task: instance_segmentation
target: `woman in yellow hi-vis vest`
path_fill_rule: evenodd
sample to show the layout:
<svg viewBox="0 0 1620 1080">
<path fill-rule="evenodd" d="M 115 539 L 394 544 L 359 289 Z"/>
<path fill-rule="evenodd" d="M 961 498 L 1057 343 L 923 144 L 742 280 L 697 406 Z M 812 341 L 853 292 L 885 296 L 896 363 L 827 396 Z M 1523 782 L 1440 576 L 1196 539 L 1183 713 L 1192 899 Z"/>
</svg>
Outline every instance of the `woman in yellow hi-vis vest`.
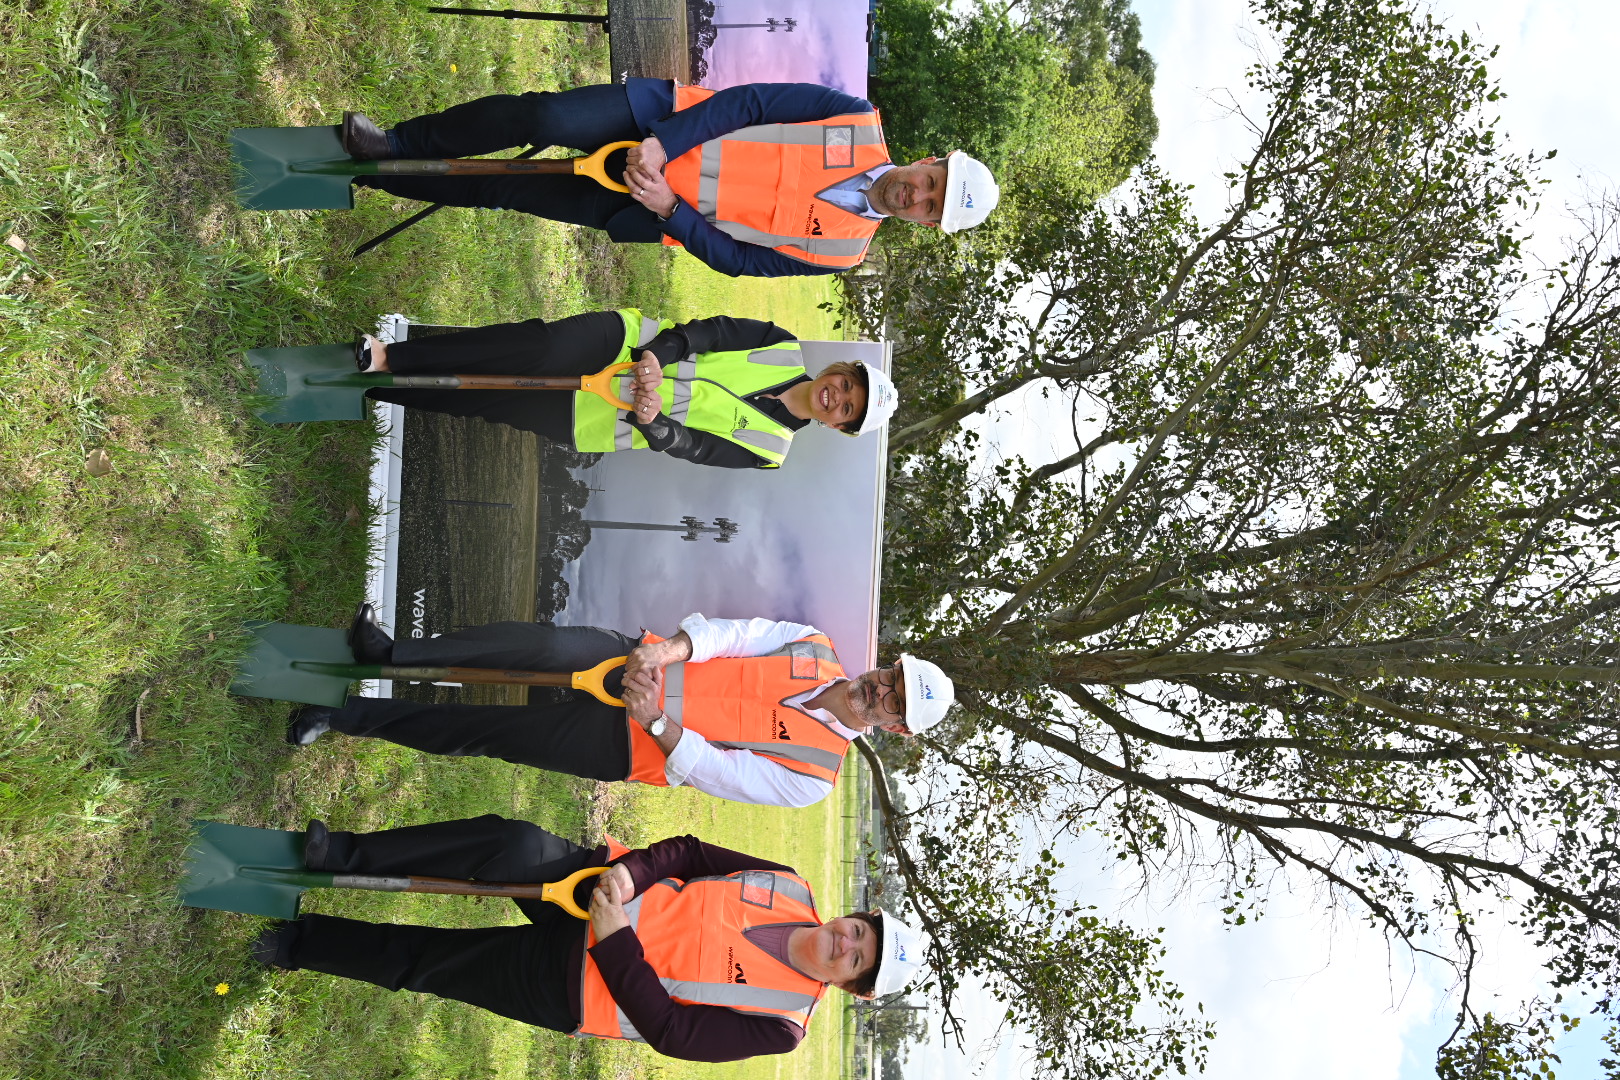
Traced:
<svg viewBox="0 0 1620 1080">
<path fill-rule="evenodd" d="M 387 345 L 367 337 L 356 356 L 363 371 L 418 374 L 587 375 L 612 364 L 633 360 L 637 365 L 615 381 L 620 399 L 635 402 L 635 412 L 619 411 L 598 396 L 585 392 L 380 389 L 369 392 L 373 398 L 443 413 L 478 417 L 527 430 L 585 453 L 646 448 L 699 464 L 730 468 L 775 468 L 784 461 L 796 432 L 814 421 L 855 436 L 885 424 L 899 403 L 893 384 L 882 371 L 862 363 L 837 363 L 812 377 L 806 373 L 796 337 L 769 322 L 720 316 L 675 325 L 626 310 L 582 314 L 551 322 L 539 319 L 482 327 Z"/>
</svg>

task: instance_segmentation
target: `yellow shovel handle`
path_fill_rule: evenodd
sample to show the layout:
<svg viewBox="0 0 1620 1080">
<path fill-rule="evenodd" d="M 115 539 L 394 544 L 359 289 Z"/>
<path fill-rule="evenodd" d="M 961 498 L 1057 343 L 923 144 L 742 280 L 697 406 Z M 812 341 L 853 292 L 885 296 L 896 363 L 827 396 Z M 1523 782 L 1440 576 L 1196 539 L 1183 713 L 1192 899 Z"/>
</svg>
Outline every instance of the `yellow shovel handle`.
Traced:
<svg viewBox="0 0 1620 1080">
<path fill-rule="evenodd" d="M 574 174 L 594 179 L 605 188 L 624 193 L 630 192 L 628 187 L 609 178 L 605 170 L 606 159 L 611 152 L 640 145 L 639 141 L 631 140 L 607 144 L 588 156 L 572 158 Z"/>
<path fill-rule="evenodd" d="M 621 372 L 633 366 L 636 361 L 627 361 L 622 363 L 612 364 L 595 374 L 581 377 L 579 390 L 595 394 L 614 407 L 628 411 L 634 411 L 634 404 L 618 398 L 612 388 L 612 379 Z"/>
<path fill-rule="evenodd" d="M 577 885 L 586 878 L 605 874 L 611 867 L 586 867 L 557 882 L 545 884 L 542 893 L 542 899 L 557 904 L 570 914 L 580 919 L 589 919 L 588 912 L 581 908 L 574 900 L 574 891 Z"/>
<path fill-rule="evenodd" d="M 611 658 L 586 671 L 572 673 L 572 687 L 590 693 L 603 703 L 622 708 L 625 704 L 622 699 L 611 696 L 605 689 L 604 681 L 607 674 L 627 661 L 627 655 L 615 658 Z"/>
</svg>

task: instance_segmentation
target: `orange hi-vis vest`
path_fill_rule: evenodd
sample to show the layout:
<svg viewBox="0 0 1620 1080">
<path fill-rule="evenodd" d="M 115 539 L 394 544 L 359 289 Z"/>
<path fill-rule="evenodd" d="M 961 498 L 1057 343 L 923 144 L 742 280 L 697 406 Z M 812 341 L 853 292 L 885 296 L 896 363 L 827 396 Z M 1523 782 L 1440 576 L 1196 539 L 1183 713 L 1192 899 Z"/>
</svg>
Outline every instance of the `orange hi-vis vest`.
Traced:
<svg viewBox="0 0 1620 1080">
<path fill-rule="evenodd" d="M 647 960 L 672 998 L 683 1004 L 705 1004 L 731 1008 L 739 1013 L 780 1017 L 806 1029 L 814 1008 L 826 991 L 826 984 L 798 972 L 746 938 L 744 930 L 782 924 L 821 924 L 808 883 L 792 873 L 751 869 L 720 877 L 660 880 L 624 907 Z M 645 1040 L 616 1004 L 588 949 L 597 941 L 594 931 L 589 933 L 583 966 L 581 1022 L 574 1035 Z"/>
<path fill-rule="evenodd" d="M 772 653 L 758 657 L 716 658 L 700 663 L 675 663 L 665 668 L 663 708 L 670 717 L 722 749 L 744 749 L 768 757 L 791 770 L 835 784 L 849 740 L 786 700 L 845 675 L 828 637 L 818 634 L 788 643 Z M 666 786 L 665 754 L 639 724 L 627 719 L 631 740 L 631 768 L 628 780 Z M 649 634 L 644 641 L 662 640 Z"/>
<path fill-rule="evenodd" d="M 705 142 L 666 164 L 665 174 L 673 190 L 714 226 L 739 241 L 762 246 L 807 263 L 840 271 L 860 264 L 881 220 L 848 211 L 821 197 L 828 188 L 890 161 L 878 114 L 874 111 L 790 124 L 764 124 L 739 129 Z M 677 112 L 709 97 L 714 92 L 701 87 L 676 87 L 675 106 Z M 666 235 L 663 242 L 676 247 L 679 242 Z"/>
</svg>

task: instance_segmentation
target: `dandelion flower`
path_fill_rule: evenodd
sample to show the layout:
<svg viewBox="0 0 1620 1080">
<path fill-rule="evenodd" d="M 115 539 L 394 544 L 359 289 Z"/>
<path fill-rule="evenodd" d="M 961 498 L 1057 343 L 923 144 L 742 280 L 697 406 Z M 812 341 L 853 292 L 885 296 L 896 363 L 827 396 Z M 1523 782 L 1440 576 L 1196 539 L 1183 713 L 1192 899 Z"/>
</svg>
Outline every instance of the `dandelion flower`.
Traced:
<svg viewBox="0 0 1620 1080">
<path fill-rule="evenodd" d="M 214 991 L 215 995 L 225 995 L 229 993 L 231 988 L 229 983 L 225 982 L 221 982 L 215 986 Z"/>
</svg>

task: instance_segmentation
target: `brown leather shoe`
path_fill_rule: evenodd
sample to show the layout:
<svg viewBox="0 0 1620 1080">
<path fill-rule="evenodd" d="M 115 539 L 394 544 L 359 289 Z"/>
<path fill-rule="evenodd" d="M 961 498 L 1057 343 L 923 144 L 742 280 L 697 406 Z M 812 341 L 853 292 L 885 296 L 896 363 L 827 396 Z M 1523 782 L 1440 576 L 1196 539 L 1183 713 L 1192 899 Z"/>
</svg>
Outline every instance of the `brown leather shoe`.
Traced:
<svg viewBox="0 0 1620 1080">
<path fill-rule="evenodd" d="M 344 149 L 351 157 L 361 160 L 378 160 L 392 158 L 393 154 L 387 134 L 362 113 L 345 110 L 340 127 L 340 141 Z"/>
</svg>

